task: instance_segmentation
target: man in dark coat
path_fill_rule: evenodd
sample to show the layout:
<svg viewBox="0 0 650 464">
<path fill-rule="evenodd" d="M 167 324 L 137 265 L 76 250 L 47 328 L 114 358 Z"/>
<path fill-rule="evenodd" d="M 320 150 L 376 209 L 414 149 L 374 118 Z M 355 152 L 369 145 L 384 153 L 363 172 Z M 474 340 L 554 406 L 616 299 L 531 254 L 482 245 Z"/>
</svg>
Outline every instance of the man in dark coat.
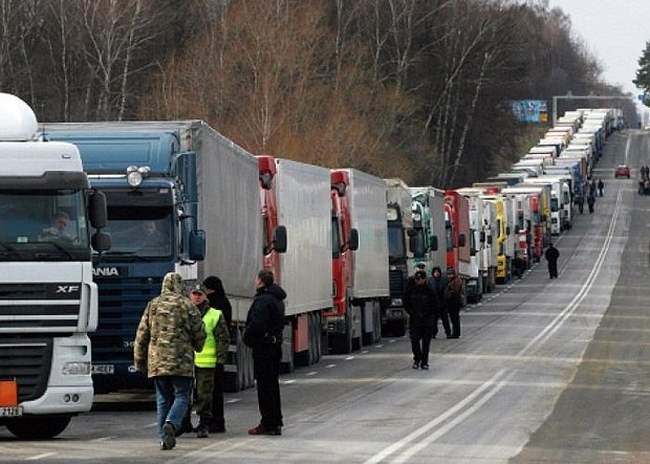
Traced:
<svg viewBox="0 0 650 464">
<path fill-rule="evenodd" d="M 409 285 L 404 296 L 404 303 L 406 311 L 409 315 L 410 333 L 414 363 L 412 368 L 416 369 L 421 368 L 425 370 L 429 368 L 428 361 L 430 344 L 436 321 L 436 313 L 438 305 L 436 292 L 427 284 L 427 279 L 426 272 L 419 270 L 414 274 L 414 285 Z"/>
<path fill-rule="evenodd" d="M 590 194 L 587 200 L 589 211 L 589 212 L 591 215 L 594 211 L 595 199 L 595 195 Z"/>
<path fill-rule="evenodd" d="M 602 197 L 604 196 L 604 189 L 605 185 L 602 179 L 599 179 L 597 185 L 599 193 L 599 196 Z"/>
<path fill-rule="evenodd" d="M 450 321 L 452 328 L 452 334 L 450 338 L 454 339 L 459 338 L 461 333 L 460 318 L 460 310 L 463 304 L 464 288 L 463 280 L 458 276 L 454 269 L 448 269 L 447 308 L 449 313 Z"/>
<path fill-rule="evenodd" d="M 224 433 L 225 431 L 223 392 L 223 386 L 225 382 L 225 373 L 223 364 L 218 364 L 215 371 L 213 398 L 212 420 L 209 425 L 208 433 Z M 211 275 L 205 278 L 203 285 L 206 289 L 208 299 L 211 307 L 221 311 L 225 319 L 226 325 L 229 329 L 232 318 L 232 307 L 226 295 L 222 281 L 216 276 Z"/>
<path fill-rule="evenodd" d="M 554 247 L 552 243 L 551 243 L 545 253 L 545 258 L 548 264 L 548 269 L 550 280 L 558 277 L 557 261 L 560 255 L 558 250 Z"/>
<path fill-rule="evenodd" d="M 438 311 L 436 311 L 436 320 L 433 331 L 432 338 L 436 338 L 438 331 L 438 320 L 441 320 L 447 338 L 451 338 L 452 334 L 449 318 L 449 316 L 446 305 L 447 287 L 448 282 L 446 276 L 442 274 L 440 267 L 434 267 L 432 270 L 432 275 L 428 280 L 428 284 L 436 293 L 438 301 Z"/>
<path fill-rule="evenodd" d="M 576 196 L 576 201 L 580 214 L 583 214 L 584 204 L 584 199 L 583 195 L 580 195 Z"/>
<path fill-rule="evenodd" d="M 252 435 L 281 435 L 281 427 L 283 426 L 279 385 L 279 373 L 282 354 L 282 343 L 285 309 L 283 301 L 286 297 L 284 290 L 274 283 L 274 277 L 272 272 L 263 270 L 258 273 L 256 281 L 257 293 L 248 314 L 244 336 L 244 343 L 253 350 L 254 373 L 257 384 L 258 399 L 261 421 L 259 425 L 247 431 Z"/>
</svg>

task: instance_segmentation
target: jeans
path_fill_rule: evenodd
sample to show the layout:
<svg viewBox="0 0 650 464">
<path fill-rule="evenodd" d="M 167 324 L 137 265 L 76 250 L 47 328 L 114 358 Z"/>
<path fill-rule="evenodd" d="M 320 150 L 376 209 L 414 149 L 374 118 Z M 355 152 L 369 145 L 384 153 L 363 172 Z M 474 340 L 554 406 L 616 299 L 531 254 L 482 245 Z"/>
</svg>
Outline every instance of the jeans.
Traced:
<svg viewBox="0 0 650 464">
<path fill-rule="evenodd" d="M 171 423 L 177 431 L 181 429 L 182 423 L 189 406 L 190 393 L 192 386 L 192 377 L 174 376 L 157 376 L 154 380 L 156 391 L 158 432 L 162 440 L 162 429 L 166 421 Z"/>
</svg>

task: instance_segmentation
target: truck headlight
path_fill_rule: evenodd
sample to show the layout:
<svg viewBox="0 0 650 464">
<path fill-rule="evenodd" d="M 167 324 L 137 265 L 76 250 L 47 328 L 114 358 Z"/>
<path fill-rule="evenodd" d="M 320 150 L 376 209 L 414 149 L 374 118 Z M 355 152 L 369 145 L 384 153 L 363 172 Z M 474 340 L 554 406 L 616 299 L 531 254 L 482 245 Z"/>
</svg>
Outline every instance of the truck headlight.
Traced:
<svg viewBox="0 0 650 464">
<path fill-rule="evenodd" d="M 403 305 L 403 302 L 401 298 L 396 298 L 391 300 L 391 306 L 393 306 L 398 307 Z"/>
<path fill-rule="evenodd" d="M 63 375 L 90 375 L 91 370 L 91 366 L 90 362 L 68 362 L 63 365 L 62 372 Z"/>
<path fill-rule="evenodd" d="M 132 171 L 127 174 L 127 181 L 130 186 L 134 188 L 139 187 L 141 184 L 143 180 L 143 174 L 136 170 Z"/>
</svg>

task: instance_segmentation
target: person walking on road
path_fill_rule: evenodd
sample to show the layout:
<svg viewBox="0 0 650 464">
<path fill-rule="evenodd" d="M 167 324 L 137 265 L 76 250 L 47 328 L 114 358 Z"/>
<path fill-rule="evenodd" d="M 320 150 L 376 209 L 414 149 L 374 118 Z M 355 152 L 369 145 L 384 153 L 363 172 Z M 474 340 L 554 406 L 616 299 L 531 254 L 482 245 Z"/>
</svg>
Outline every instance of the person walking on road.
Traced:
<svg viewBox="0 0 650 464">
<path fill-rule="evenodd" d="M 594 213 L 595 199 L 595 195 L 592 195 L 590 194 L 587 200 L 589 211 L 590 215 Z"/>
<path fill-rule="evenodd" d="M 225 364 L 225 359 L 223 363 L 217 363 L 215 370 L 214 387 L 212 405 L 212 419 L 209 425 L 209 433 L 225 433 L 224 406 L 224 396 L 225 372 L 224 368 Z M 204 279 L 203 284 L 206 289 L 210 307 L 221 311 L 224 319 L 225 326 L 230 336 L 229 329 L 232 318 L 232 307 L 226 295 L 222 281 L 216 276 L 209 276 Z M 223 353 L 225 357 L 226 353 Z"/>
<path fill-rule="evenodd" d="M 554 247 L 554 246 L 551 242 L 548 248 L 545 253 L 545 258 L 547 261 L 549 276 L 550 279 L 554 279 L 558 278 L 558 274 L 557 263 L 560 255 L 558 249 Z"/>
<path fill-rule="evenodd" d="M 281 400 L 279 386 L 279 376 L 285 309 L 283 301 L 287 296 L 283 289 L 274 283 L 274 277 L 272 272 L 263 270 L 258 273 L 256 281 L 257 292 L 249 312 L 244 333 L 244 343 L 253 349 L 254 373 L 257 384 L 258 403 L 261 416 L 261 421 L 259 425 L 248 430 L 249 435 L 281 435 L 281 429 L 283 425 L 281 407 Z"/>
<path fill-rule="evenodd" d="M 409 286 L 404 295 L 404 303 L 405 309 L 409 315 L 410 335 L 413 357 L 413 369 L 421 368 L 425 370 L 429 369 L 428 359 L 431 339 L 434 332 L 434 326 L 437 321 L 436 313 L 439 305 L 436 292 L 428 285 L 427 280 L 426 272 L 422 270 L 417 270 L 414 275 L 414 284 Z"/>
<path fill-rule="evenodd" d="M 605 185 L 602 179 L 603 178 L 599 179 L 597 185 L 599 193 L 599 196 L 602 197 L 604 196 L 604 189 Z"/>
<path fill-rule="evenodd" d="M 461 334 L 460 315 L 460 311 L 463 300 L 464 288 L 462 279 L 457 275 L 454 269 L 448 269 L 447 307 L 452 328 L 452 335 L 450 338 L 454 339 L 459 338 Z"/>
<path fill-rule="evenodd" d="M 196 410 L 200 420 L 197 430 L 197 438 L 207 438 L 210 426 L 213 422 L 213 402 L 214 390 L 223 391 L 223 385 L 215 386 L 215 371 L 218 367 L 223 371 L 229 343 L 229 334 L 224 317 L 221 311 L 210 306 L 207 295 L 206 288 L 201 284 L 197 284 L 192 288 L 191 295 L 192 302 L 200 311 L 204 325 L 206 336 L 205 342 L 202 350 L 195 353 L 195 374 L 197 395 L 196 402 Z M 219 420 L 225 433 L 224 415 L 222 405 Z M 221 403 L 223 406 L 223 393 L 221 394 Z M 223 374 L 219 379 L 223 378 Z"/>
<path fill-rule="evenodd" d="M 580 214 L 583 214 L 584 206 L 584 198 L 582 195 L 578 195 L 576 198 L 576 203 L 577 203 Z"/>
<path fill-rule="evenodd" d="M 194 352 L 202 350 L 206 336 L 200 312 L 184 294 L 183 281 L 180 274 L 171 272 L 164 277 L 161 294 L 149 302 L 144 312 L 138 327 L 134 344 L 134 364 L 136 369 L 153 379 L 156 391 L 158 432 L 160 437 L 162 450 L 171 450 L 176 445 L 176 431 L 181 429 L 183 419 L 189 406 L 194 364 Z"/>
<path fill-rule="evenodd" d="M 447 290 L 448 281 L 446 276 L 442 274 L 440 267 L 434 267 L 432 270 L 432 276 L 428 279 L 428 284 L 436 293 L 438 304 L 438 311 L 436 311 L 436 321 L 434 325 L 432 338 L 436 338 L 438 331 L 438 320 L 441 320 L 447 338 L 451 338 L 452 334 L 447 307 L 446 308 Z"/>
</svg>

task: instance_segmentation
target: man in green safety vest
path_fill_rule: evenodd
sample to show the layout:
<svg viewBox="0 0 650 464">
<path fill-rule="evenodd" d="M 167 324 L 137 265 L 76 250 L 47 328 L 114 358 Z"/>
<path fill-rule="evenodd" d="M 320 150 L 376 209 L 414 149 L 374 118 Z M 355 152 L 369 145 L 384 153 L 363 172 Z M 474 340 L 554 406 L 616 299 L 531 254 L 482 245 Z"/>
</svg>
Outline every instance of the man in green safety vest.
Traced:
<svg viewBox="0 0 650 464">
<path fill-rule="evenodd" d="M 200 420 L 197 430 L 197 438 L 207 438 L 209 426 L 213 419 L 213 392 L 215 388 L 215 369 L 222 368 L 225 362 L 229 343 L 229 334 L 225 318 L 220 310 L 210 307 L 206 288 L 201 284 L 197 284 L 192 289 L 190 295 L 192 301 L 200 311 L 206 332 L 206 339 L 202 351 L 195 353 L 195 375 L 197 391 L 196 410 Z M 218 418 L 222 423 L 224 418 Z M 224 391 L 220 387 L 218 391 Z"/>
</svg>

